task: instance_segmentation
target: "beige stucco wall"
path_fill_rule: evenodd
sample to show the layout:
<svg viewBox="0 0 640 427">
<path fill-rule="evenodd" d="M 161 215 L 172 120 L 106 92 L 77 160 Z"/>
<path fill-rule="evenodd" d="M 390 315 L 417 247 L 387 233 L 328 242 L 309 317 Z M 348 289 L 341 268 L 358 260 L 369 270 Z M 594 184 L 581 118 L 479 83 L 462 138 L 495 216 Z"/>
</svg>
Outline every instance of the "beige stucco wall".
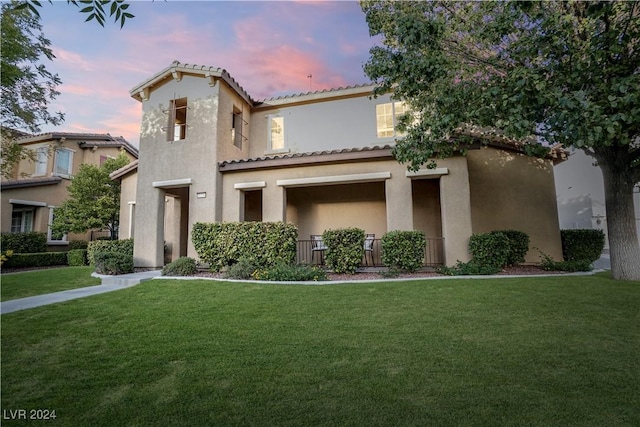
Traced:
<svg viewBox="0 0 640 427">
<path fill-rule="evenodd" d="M 468 160 L 471 186 L 471 205 L 473 233 L 481 233 L 496 230 L 513 229 L 522 231 L 530 235 L 530 250 L 526 258 L 527 262 L 536 263 L 540 261 L 539 253 L 533 248 L 537 248 L 558 260 L 562 259 L 561 244 L 554 183 L 553 166 L 550 160 L 544 160 L 493 148 L 485 147 L 479 150 L 470 151 L 467 156 Z"/>
</svg>

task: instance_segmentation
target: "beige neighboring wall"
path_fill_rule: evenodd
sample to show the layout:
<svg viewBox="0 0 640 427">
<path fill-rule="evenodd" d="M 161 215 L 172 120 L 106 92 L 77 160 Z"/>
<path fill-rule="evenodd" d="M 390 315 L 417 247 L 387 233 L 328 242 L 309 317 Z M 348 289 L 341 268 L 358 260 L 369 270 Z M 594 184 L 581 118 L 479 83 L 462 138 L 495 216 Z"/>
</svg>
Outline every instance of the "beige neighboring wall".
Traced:
<svg viewBox="0 0 640 427">
<path fill-rule="evenodd" d="M 552 160 L 529 157 L 519 153 L 486 147 L 468 152 L 467 157 L 471 187 L 471 216 L 474 233 L 482 233 L 497 230 L 513 229 L 523 231 L 530 236 L 530 249 L 526 257 L 526 263 L 536 263 L 541 260 L 537 248 L 557 260 L 562 260 L 561 241 L 557 211 Z"/>
</svg>

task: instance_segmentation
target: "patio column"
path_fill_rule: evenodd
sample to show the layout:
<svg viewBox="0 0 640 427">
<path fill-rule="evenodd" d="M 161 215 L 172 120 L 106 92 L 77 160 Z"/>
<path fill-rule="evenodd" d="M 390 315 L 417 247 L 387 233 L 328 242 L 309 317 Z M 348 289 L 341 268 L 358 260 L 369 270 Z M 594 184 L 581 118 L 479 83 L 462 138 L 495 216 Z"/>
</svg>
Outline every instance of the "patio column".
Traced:
<svg viewBox="0 0 640 427">
<path fill-rule="evenodd" d="M 267 222 L 286 221 L 286 187 L 278 185 L 272 182 L 267 184 L 263 189 L 262 195 L 263 199 L 262 208 L 263 221 Z"/>
<path fill-rule="evenodd" d="M 135 211 L 136 219 L 136 226 L 134 232 L 134 267 L 158 268 L 164 266 L 164 224 L 165 190 L 153 187 L 143 192 L 138 192 L 138 200 L 137 207 Z"/>
<path fill-rule="evenodd" d="M 390 178 L 385 181 L 386 210 L 387 216 L 387 231 L 400 230 L 414 230 L 413 217 L 413 213 L 412 190 L 411 179 L 399 174 L 395 174 Z"/>
<path fill-rule="evenodd" d="M 457 167 L 450 167 L 450 174 L 440 177 L 440 195 L 442 230 L 444 242 L 445 265 L 454 266 L 458 260 L 465 262 L 470 259 L 468 251 L 468 243 L 472 230 L 469 177 L 466 158 L 456 158 Z"/>
</svg>

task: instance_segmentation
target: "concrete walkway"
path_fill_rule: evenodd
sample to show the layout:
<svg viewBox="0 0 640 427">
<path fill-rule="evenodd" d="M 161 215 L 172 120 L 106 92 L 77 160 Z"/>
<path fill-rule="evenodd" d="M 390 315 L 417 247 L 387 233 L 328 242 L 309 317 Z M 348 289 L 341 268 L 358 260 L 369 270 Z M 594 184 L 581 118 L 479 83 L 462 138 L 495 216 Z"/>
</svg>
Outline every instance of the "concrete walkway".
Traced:
<svg viewBox="0 0 640 427">
<path fill-rule="evenodd" d="M 102 279 L 102 284 L 100 285 L 74 289 L 48 294 L 6 301 L 0 303 L 0 314 L 4 314 L 36 307 L 85 297 L 123 289 L 136 285 L 143 281 L 149 280 L 155 277 L 159 277 L 161 274 L 160 270 L 155 271 L 149 271 L 117 276 L 109 276 L 92 274 L 93 277 L 97 277 Z"/>
</svg>

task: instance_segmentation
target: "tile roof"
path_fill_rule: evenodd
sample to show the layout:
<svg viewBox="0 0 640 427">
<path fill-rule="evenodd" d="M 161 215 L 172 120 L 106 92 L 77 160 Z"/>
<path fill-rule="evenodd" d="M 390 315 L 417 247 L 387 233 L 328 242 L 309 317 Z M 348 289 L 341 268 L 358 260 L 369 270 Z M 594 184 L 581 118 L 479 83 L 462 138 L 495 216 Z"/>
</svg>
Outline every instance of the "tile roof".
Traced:
<svg viewBox="0 0 640 427">
<path fill-rule="evenodd" d="M 49 185 L 54 185 L 59 183 L 62 181 L 62 177 L 44 177 L 32 178 L 13 180 L 3 181 L 0 185 L 2 190 L 18 188 L 31 187 Z"/>
<path fill-rule="evenodd" d="M 22 137 L 15 140 L 19 144 L 27 144 L 44 141 L 65 139 L 78 141 L 78 145 L 82 148 L 91 148 L 95 146 L 100 147 L 121 147 L 137 158 L 139 154 L 138 149 L 121 136 L 114 137 L 109 134 L 61 132 L 48 132 Z"/>
<path fill-rule="evenodd" d="M 139 162 L 138 158 L 128 164 L 112 172 L 109 176 L 111 180 L 115 180 L 121 178 L 127 174 L 133 171 L 136 171 L 139 163 Z"/>
</svg>

